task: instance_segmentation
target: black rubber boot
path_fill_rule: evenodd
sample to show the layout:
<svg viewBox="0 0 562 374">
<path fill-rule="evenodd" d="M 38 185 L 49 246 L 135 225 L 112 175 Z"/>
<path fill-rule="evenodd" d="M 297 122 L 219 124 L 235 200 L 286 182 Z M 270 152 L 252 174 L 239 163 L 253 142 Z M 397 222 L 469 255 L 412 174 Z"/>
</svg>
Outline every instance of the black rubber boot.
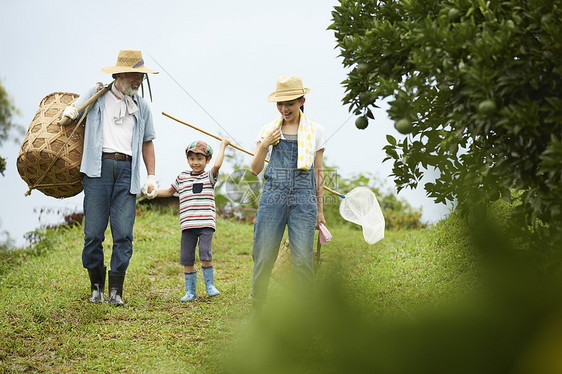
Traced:
<svg viewBox="0 0 562 374">
<path fill-rule="evenodd" d="M 91 285 L 91 297 L 89 298 L 89 302 L 94 303 L 103 303 L 104 299 L 104 289 L 106 277 L 106 267 L 105 266 L 101 267 L 92 269 L 88 269 Z"/>
<path fill-rule="evenodd" d="M 124 305 L 122 298 L 122 294 L 125 272 L 108 271 L 109 279 L 109 298 L 108 303 L 113 304 L 119 306 Z"/>
</svg>

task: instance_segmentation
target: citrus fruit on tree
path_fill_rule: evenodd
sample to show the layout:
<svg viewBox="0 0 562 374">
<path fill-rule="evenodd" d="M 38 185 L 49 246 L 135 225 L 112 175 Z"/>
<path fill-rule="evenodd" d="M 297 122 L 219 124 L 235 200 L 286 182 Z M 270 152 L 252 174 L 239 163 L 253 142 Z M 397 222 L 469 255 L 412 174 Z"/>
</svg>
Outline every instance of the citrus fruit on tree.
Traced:
<svg viewBox="0 0 562 374">
<path fill-rule="evenodd" d="M 497 108 L 495 102 L 491 100 L 483 100 L 478 106 L 478 112 L 482 114 L 487 115 L 493 114 L 496 110 Z"/>
<path fill-rule="evenodd" d="M 402 134 L 406 134 L 410 133 L 413 128 L 411 121 L 405 118 L 402 119 L 395 123 L 395 126 L 396 130 Z"/>
<path fill-rule="evenodd" d="M 368 125 L 368 118 L 365 116 L 360 116 L 362 117 L 358 117 L 355 122 L 355 126 L 359 129 L 365 129 Z"/>
</svg>

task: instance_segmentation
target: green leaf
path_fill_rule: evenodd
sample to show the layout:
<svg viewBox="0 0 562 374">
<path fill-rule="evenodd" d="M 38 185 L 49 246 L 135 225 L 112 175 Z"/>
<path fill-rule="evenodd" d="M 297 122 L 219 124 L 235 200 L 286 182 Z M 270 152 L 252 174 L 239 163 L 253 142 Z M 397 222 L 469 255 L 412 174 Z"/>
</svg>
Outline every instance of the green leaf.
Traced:
<svg viewBox="0 0 562 374">
<path fill-rule="evenodd" d="M 386 137 L 387 141 L 392 145 L 396 145 L 397 143 L 396 139 L 391 135 L 387 134 Z"/>
</svg>

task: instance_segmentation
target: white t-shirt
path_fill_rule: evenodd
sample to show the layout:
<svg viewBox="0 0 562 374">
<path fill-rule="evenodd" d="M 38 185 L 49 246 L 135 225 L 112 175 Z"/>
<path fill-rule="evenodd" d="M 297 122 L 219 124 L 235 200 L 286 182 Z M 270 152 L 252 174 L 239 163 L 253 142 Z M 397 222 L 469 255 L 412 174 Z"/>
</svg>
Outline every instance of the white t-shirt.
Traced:
<svg viewBox="0 0 562 374">
<path fill-rule="evenodd" d="M 326 140 L 325 139 L 325 131 L 324 127 L 314 122 L 310 121 L 314 129 L 315 137 L 315 153 L 325 147 Z M 271 125 L 266 123 L 261 129 L 255 141 L 256 145 L 264 139 L 266 130 Z M 270 146 L 266 157 L 268 159 L 270 158 L 273 146 Z M 281 139 L 286 139 L 283 133 L 281 133 Z"/>
<path fill-rule="evenodd" d="M 110 153 L 118 152 L 132 156 L 132 142 L 135 119 L 134 115 L 130 114 L 126 115 L 123 119 L 123 122 L 119 125 L 115 123 L 114 114 L 117 108 L 119 101 L 109 90 L 104 96 L 105 109 L 102 123 L 103 135 L 103 142 L 102 151 Z"/>
</svg>

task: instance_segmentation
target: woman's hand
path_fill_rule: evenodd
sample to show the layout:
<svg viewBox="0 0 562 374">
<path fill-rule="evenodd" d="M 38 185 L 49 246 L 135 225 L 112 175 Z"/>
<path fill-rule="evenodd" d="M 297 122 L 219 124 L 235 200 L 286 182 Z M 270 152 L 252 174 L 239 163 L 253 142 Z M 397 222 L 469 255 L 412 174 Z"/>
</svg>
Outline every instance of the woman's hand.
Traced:
<svg viewBox="0 0 562 374">
<path fill-rule="evenodd" d="M 318 211 L 317 216 L 316 228 L 318 231 L 320 224 L 326 225 L 326 221 L 324 217 L 323 212 L 319 212 Z"/>
<path fill-rule="evenodd" d="M 281 138 L 281 132 L 278 128 L 265 136 L 262 142 L 263 146 L 267 148 L 272 145 L 275 145 Z"/>
</svg>

